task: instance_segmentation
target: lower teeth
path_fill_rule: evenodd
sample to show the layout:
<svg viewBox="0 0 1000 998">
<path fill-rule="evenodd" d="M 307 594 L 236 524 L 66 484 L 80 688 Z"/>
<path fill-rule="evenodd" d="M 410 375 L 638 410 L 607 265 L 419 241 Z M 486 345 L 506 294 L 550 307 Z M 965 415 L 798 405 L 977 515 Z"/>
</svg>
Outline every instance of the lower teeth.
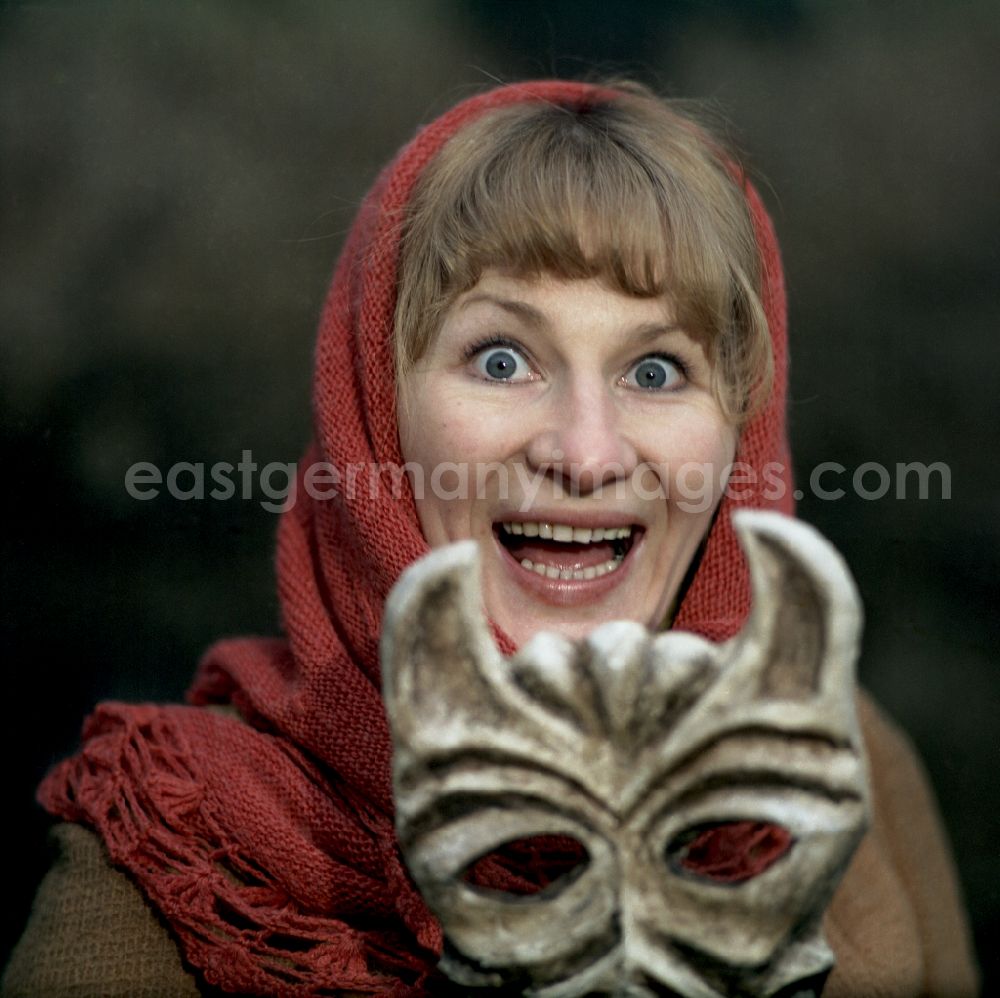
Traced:
<svg viewBox="0 0 1000 998">
<path fill-rule="evenodd" d="M 601 577 L 618 568 L 624 559 L 624 556 L 613 558 L 603 563 L 583 569 L 560 569 L 554 566 L 534 563 L 529 559 L 524 559 L 520 561 L 522 567 L 543 577 L 550 579 L 582 581 Z"/>
</svg>

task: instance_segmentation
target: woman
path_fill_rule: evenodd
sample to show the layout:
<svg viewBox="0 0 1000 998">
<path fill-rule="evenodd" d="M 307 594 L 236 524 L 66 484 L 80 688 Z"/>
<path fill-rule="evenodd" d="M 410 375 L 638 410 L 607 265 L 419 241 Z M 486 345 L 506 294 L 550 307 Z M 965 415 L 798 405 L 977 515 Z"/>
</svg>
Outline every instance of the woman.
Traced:
<svg viewBox="0 0 1000 998">
<path fill-rule="evenodd" d="M 102 705 L 89 720 L 81 755 L 56 767 L 39 790 L 43 806 L 68 822 L 55 829 L 64 854 L 42 886 L 32 920 L 5 976 L 5 994 L 199 994 L 211 987 L 249 994 L 434 993 L 441 933 L 401 866 L 393 831 L 389 740 L 379 691 L 378 642 L 384 598 L 404 568 L 432 546 L 471 536 L 481 547 L 485 604 L 501 648 L 509 651 L 541 628 L 579 636 L 601 621 L 625 617 L 723 639 L 737 632 L 749 607 L 749 584 L 728 518 L 742 504 L 792 510 L 785 433 L 785 307 L 779 256 L 771 225 L 757 195 L 703 131 L 637 88 L 550 82 L 506 87 L 464 102 L 420 132 L 383 174 L 361 209 L 338 266 L 320 326 L 314 385 L 315 441 L 301 463 L 295 501 L 283 514 L 278 546 L 279 589 L 287 641 L 232 640 L 213 647 L 201 664 L 186 707 Z M 828 994 L 965 994 L 974 988 L 967 938 L 947 853 L 924 782 L 907 745 L 866 700 L 860 703 L 872 763 L 876 818 L 830 909 L 826 929 L 839 961 Z M 740 488 L 724 488 L 732 460 L 740 461 Z M 531 880 L 531 870 L 515 866 L 506 875 Z"/>
</svg>

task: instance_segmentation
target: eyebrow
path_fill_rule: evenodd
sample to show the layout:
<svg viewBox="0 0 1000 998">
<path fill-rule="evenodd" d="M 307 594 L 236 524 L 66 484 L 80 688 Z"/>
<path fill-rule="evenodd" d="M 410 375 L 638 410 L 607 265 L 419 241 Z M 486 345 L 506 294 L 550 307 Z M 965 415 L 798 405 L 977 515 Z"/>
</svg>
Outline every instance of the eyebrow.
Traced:
<svg viewBox="0 0 1000 998">
<path fill-rule="evenodd" d="M 645 344 L 663 335 L 675 333 L 682 333 L 689 335 L 680 325 L 669 323 L 659 323 L 654 322 L 643 324 L 633 329 L 630 336 L 641 344 Z"/>
<path fill-rule="evenodd" d="M 534 327 L 540 327 L 546 324 L 546 319 L 543 312 L 525 302 L 515 299 L 502 298 L 485 292 L 480 292 L 469 297 L 459 306 L 463 310 L 474 304 L 486 303 L 495 305 L 519 318 Z"/>
<path fill-rule="evenodd" d="M 535 328 L 540 328 L 547 324 L 546 316 L 541 310 L 521 300 L 504 298 L 484 292 L 479 292 L 464 300 L 459 307 L 463 310 L 474 304 L 486 303 L 495 305 L 525 322 Z M 629 338 L 640 344 L 645 344 L 663 335 L 679 332 L 687 334 L 681 326 L 668 322 L 646 322 L 630 331 Z"/>
</svg>

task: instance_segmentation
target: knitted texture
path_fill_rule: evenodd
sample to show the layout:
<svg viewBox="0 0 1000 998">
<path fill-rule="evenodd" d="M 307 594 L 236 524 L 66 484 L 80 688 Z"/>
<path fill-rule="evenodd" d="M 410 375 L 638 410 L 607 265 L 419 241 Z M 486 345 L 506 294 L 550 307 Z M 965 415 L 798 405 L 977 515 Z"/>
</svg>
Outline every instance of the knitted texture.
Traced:
<svg viewBox="0 0 1000 998">
<path fill-rule="evenodd" d="M 577 106 L 613 98 L 615 92 L 578 83 L 540 82 L 504 87 L 464 102 L 421 131 L 381 176 L 361 208 L 336 269 L 319 327 L 313 387 L 314 440 L 300 464 L 294 503 L 282 514 L 277 547 L 279 597 L 286 640 L 236 639 L 215 644 L 201 662 L 185 708 L 103 704 L 87 722 L 82 753 L 56 766 L 40 787 L 39 799 L 53 814 L 97 828 L 114 862 L 127 869 L 173 928 L 187 960 L 211 983 L 229 991 L 294 996 L 331 994 L 340 988 L 391 996 L 424 994 L 442 945 L 440 928 L 405 875 L 393 830 L 390 738 L 380 691 L 378 648 L 384 600 L 403 569 L 427 552 L 409 485 L 391 472 L 403 466 L 397 431 L 392 338 L 401 220 L 419 175 L 445 142 L 464 125 L 493 108 L 524 101 L 562 102 Z M 746 504 L 791 511 L 791 486 L 784 418 L 786 370 L 784 286 L 775 234 L 758 195 L 747 183 L 746 189 L 764 268 L 764 306 L 771 330 L 776 378 L 773 395 L 742 434 L 737 458 L 761 475 L 767 465 L 782 487 L 769 502 L 756 487 L 741 499 L 725 497 L 674 625 L 718 641 L 736 634 L 750 607 L 749 577 L 729 520 L 734 507 Z M 341 485 L 330 498 L 311 499 L 304 485 L 310 467 L 326 461 L 339 473 Z M 199 708 L 212 703 L 233 703 L 250 725 Z M 512 642 L 495 630 L 502 651 L 513 651 Z M 361 468 L 355 489 L 344 485 Z"/>
</svg>

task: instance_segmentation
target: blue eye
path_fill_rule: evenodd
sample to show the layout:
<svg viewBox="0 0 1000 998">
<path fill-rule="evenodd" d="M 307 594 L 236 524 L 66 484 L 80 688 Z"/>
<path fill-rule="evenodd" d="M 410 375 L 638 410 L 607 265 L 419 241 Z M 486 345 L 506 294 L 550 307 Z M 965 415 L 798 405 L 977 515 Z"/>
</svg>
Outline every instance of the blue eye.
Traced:
<svg viewBox="0 0 1000 998">
<path fill-rule="evenodd" d="M 474 361 L 476 370 L 485 380 L 501 382 L 520 382 L 530 380 L 532 373 L 527 361 L 517 349 L 507 345 L 500 345 L 480 350 Z"/>
<path fill-rule="evenodd" d="M 650 356 L 643 359 L 633 366 L 625 376 L 625 382 L 629 385 L 652 391 L 673 389 L 680 386 L 684 380 L 684 372 L 678 360 L 665 356 Z"/>
</svg>

